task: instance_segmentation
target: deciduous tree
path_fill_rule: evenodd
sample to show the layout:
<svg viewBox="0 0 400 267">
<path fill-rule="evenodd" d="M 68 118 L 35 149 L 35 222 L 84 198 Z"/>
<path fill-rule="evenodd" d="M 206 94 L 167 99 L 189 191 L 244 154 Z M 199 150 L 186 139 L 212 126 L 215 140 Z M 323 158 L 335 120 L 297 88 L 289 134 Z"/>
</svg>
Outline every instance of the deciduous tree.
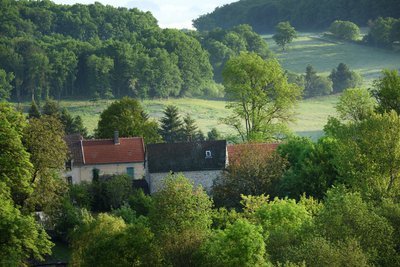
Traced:
<svg viewBox="0 0 400 267">
<path fill-rule="evenodd" d="M 225 119 L 225 123 L 235 128 L 241 136 L 243 140 L 262 139 L 272 139 L 277 133 L 277 126 L 286 123 L 292 119 L 292 110 L 301 94 L 301 89 L 297 86 L 293 84 L 289 84 L 285 75 L 279 64 L 276 60 L 271 60 L 265 61 L 254 53 L 242 53 L 237 57 L 233 58 L 228 61 L 223 72 L 224 82 L 227 98 L 230 102 L 226 106 L 233 111 L 233 115 Z"/>
<path fill-rule="evenodd" d="M 289 22 L 285 21 L 286 22 L 281 22 L 277 24 L 276 29 L 275 27 L 276 32 L 273 36 L 274 41 L 278 44 L 277 45 L 281 47 L 284 52 L 285 49 L 287 44 L 288 44 L 293 41 L 293 39 L 297 37 L 297 34 L 295 28 L 291 26 Z"/>
</svg>

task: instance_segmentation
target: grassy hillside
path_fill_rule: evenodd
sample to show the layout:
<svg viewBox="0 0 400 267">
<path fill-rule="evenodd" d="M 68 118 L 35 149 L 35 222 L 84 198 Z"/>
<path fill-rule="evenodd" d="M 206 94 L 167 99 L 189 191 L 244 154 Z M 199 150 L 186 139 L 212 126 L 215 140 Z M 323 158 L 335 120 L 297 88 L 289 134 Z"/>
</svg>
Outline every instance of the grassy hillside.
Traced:
<svg viewBox="0 0 400 267">
<path fill-rule="evenodd" d="M 295 39 L 288 47 L 287 51 L 283 52 L 278 48 L 273 40 L 271 35 L 263 35 L 270 47 L 277 55 L 281 63 L 284 68 L 297 73 L 304 73 L 307 64 L 311 64 L 318 72 L 328 76 L 332 69 L 342 62 L 348 65 L 351 69 L 360 73 L 364 77 L 365 86 L 370 86 L 373 80 L 379 77 L 381 70 L 386 68 L 391 69 L 396 69 L 400 68 L 400 53 L 347 42 L 333 42 L 321 38 L 321 34 L 315 33 L 301 33 L 299 38 Z"/>
<path fill-rule="evenodd" d="M 228 115 L 230 111 L 225 109 L 225 102 L 213 100 L 191 99 L 184 98 L 182 99 L 155 100 L 146 100 L 141 102 L 151 117 L 158 119 L 162 116 L 162 112 L 166 106 L 171 104 L 178 106 L 182 115 L 189 113 L 196 121 L 198 126 L 205 133 L 209 131 L 212 127 L 218 128 L 222 133 L 226 134 L 233 133 L 232 129 L 224 125 L 219 123 L 219 119 Z M 324 97 L 309 99 L 301 102 L 296 109 L 296 121 L 290 125 L 293 130 L 304 136 L 310 136 L 314 138 L 321 135 L 321 131 L 326 122 L 328 115 L 335 115 L 334 105 L 337 100 L 337 96 Z M 85 101 L 61 101 L 60 105 L 65 107 L 74 115 L 81 115 L 85 125 L 91 133 L 96 128 L 100 113 L 112 102 L 100 101 L 96 103 Z M 29 104 L 27 103 L 23 106 L 27 109 Z"/>
</svg>

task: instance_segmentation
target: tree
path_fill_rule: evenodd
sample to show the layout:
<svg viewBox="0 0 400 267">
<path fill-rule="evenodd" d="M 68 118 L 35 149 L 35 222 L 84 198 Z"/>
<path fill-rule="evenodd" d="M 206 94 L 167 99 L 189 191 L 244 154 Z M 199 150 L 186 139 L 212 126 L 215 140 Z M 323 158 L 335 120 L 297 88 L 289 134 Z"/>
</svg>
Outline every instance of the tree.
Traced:
<svg viewBox="0 0 400 267">
<path fill-rule="evenodd" d="M 85 222 L 79 227 L 74 235 L 72 245 L 72 266 L 109 266 L 113 265 L 120 266 L 160 266 L 161 259 L 159 250 L 154 241 L 154 236 L 149 227 L 139 221 L 134 224 L 127 224 L 120 218 L 105 214 L 99 214 L 96 219 L 90 219 Z"/>
<path fill-rule="evenodd" d="M 325 128 L 328 135 L 338 140 L 335 148 L 333 162 L 338 173 L 338 181 L 361 193 L 364 199 L 377 201 L 381 201 L 383 197 L 396 199 L 400 194 L 400 172 L 397 167 L 400 163 L 400 119 L 396 112 L 392 111 L 389 113 L 379 114 L 375 114 L 357 123 L 342 124 L 337 119 L 331 118 Z"/>
<path fill-rule="evenodd" d="M 183 123 L 181 131 L 182 135 L 182 141 L 187 142 L 191 142 L 197 140 L 197 136 L 198 137 L 202 138 L 200 136 L 203 135 L 203 139 L 204 141 L 204 137 L 203 133 L 199 134 L 198 130 L 197 132 L 197 127 L 195 123 L 195 120 L 188 114 L 187 113 L 183 120 L 184 124 Z"/>
<path fill-rule="evenodd" d="M 332 81 L 329 79 L 325 77 L 318 76 L 315 71 L 311 65 L 306 66 L 306 73 L 304 77 L 304 96 L 306 97 L 310 97 L 326 95 L 330 94 L 332 91 Z"/>
<path fill-rule="evenodd" d="M 244 219 L 239 219 L 232 224 L 227 226 L 227 228 L 223 230 L 215 230 L 212 235 L 201 247 L 199 251 L 200 257 L 199 266 L 214 266 L 218 267 L 229 266 L 266 266 L 265 244 L 261 232 L 261 227 L 253 225 Z"/>
<path fill-rule="evenodd" d="M 207 134 L 207 140 L 212 141 L 219 140 L 223 137 L 221 137 L 221 133 L 216 129 L 218 128 L 213 127 Z"/>
<path fill-rule="evenodd" d="M 345 90 L 341 96 L 339 97 L 339 101 L 336 105 L 336 109 L 339 115 L 342 120 L 349 120 L 354 122 L 358 122 L 371 116 L 374 112 L 374 107 L 375 109 L 376 101 L 372 97 L 368 91 L 369 90 L 358 88 L 350 88 Z"/>
<path fill-rule="evenodd" d="M 390 71 L 391 70 L 383 70 L 382 77 L 374 81 L 373 88 L 371 92 L 373 96 L 376 100 L 378 102 L 377 111 L 382 113 L 385 112 L 389 112 L 393 110 L 400 114 L 400 75 L 398 71 L 394 70 Z"/>
<path fill-rule="evenodd" d="M 243 198 L 242 204 L 243 203 L 245 207 L 245 214 L 258 225 L 262 225 L 264 240 L 268 253 L 272 262 L 276 264 L 278 262 L 286 262 L 288 251 L 287 247 L 298 245 L 304 237 L 304 233 L 312 221 L 312 217 L 306 206 L 301 203 L 296 203 L 296 201 L 292 199 L 280 199 L 276 198 L 272 201 L 262 203 L 253 210 L 249 209 L 251 201 L 255 197 L 248 196 Z"/>
<path fill-rule="evenodd" d="M 285 158 L 281 157 L 269 147 L 261 144 L 248 144 L 244 145 L 239 145 L 235 148 L 238 152 L 229 157 L 229 165 L 226 172 L 221 176 L 217 178 L 213 185 L 212 192 L 214 200 L 217 206 L 223 206 L 231 208 L 240 208 L 241 195 L 255 195 L 268 194 L 273 196 L 277 195 L 280 180 L 285 170 L 287 162 Z"/>
<path fill-rule="evenodd" d="M 152 229 L 161 247 L 163 253 L 168 263 L 174 266 L 184 266 L 193 265 L 193 258 L 195 252 L 201 244 L 208 236 L 210 232 L 211 218 L 211 210 L 212 202 L 205 192 L 201 187 L 193 188 L 193 185 L 182 174 L 174 175 L 171 174 L 164 178 L 163 186 L 161 190 L 154 194 L 153 199 L 154 204 L 151 208 L 149 216 Z"/>
<path fill-rule="evenodd" d="M 114 102 L 106 109 L 101 113 L 97 128 L 95 132 L 96 137 L 101 138 L 113 138 L 115 129 L 119 131 L 120 136 L 125 137 L 143 137 L 146 143 L 156 143 L 161 141 L 161 137 L 158 133 L 158 126 L 156 122 L 149 120 L 147 115 L 138 101 L 131 98 L 125 97 L 120 100 Z"/>
<path fill-rule="evenodd" d="M 46 233 L 35 221 L 34 217 L 29 213 L 22 209 L 25 199 L 32 193 L 33 188 L 30 182 L 32 170 L 32 165 L 29 160 L 29 154 L 24 147 L 22 143 L 23 132 L 26 126 L 25 117 L 20 113 L 15 111 L 13 107 L 5 103 L 0 103 L 0 265 L 5 266 L 24 266 L 28 259 L 34 258 L 38 260 L 43 260 L 43 257 L 51 253 L 52 244 L 49 237 Z"/>
<path fill-rule="evenodd" d="M 13 73 L 7 73 L 2 69 L 0 67 L 0 101 L 2 100 L 6 100 L 10 98 L 11 92 L 13 88 L 11 84 L 15 77 Z"/>
<path fill-rule="evenodd" d="M 360 30 L 358 26 L 354 23 L 350 21 L 344 21 L 336 20 L 330 25 L 329 30 L 332 34 L 338 38 L 346 40 L 356 40 L 359 38 L 360 34 Z"/>
<path fill-rule="evenodd" d="M 322 208 L 316 218 L 315 223 L 318 232 L 328 240 L 335 242 L 344 242 L 350 239 L 357 241 L 364 252 L 370 265 L 385 266 L 391 266 L 399 264 L 399 257 L 394 250 L 393 235 L 393 229 L 385 218 L 379 215 L 362 199 L 360 194 L 347 191 L 342 185 L 340 187 L 329 190 Z"/>
<path fill-rule="evenodd" d="M 29 108 L 28 116 L 29 120 L 31 118 L 40 118 L 41 114 L 37 105 L 35 101 L 33 100 L 32 99 L 30 110 Z"/>
<path fill-rule="evenodd" d="M 285 22 L 281 22 L 277 24 L 276 29 L 275 27 L 276 32 L 273 36 L 273 38 L 277 45 L 281 47 L 284 52 L 285 49 L 287 44 L 293 41 L 293 39 L 297 37 L 297 34 L 295 28 L 291 26 L 289 22 L 287 21 Z"/>
<path fill-rule="evenodd" d="M 28 199 L 26 204 L 32 209 L 37 208 L 47 211 L 62 203 L 61 201 L 67 189 L 65 182 L 60 176 L 59 172 L 64 170 L 65 163 L 67 158 L 67 146 L 64 140 L 64 133 L 62 124 L 58 119 L 51 116 L 43 116 L 38 119 L 34 118 L 30 119 L 29 124 L 24 133 L 24 142 L 27 149 L 30 153 L 30 160 L 33 165 L 33 170 L 30 182 L 35 188 L 32 195 Z"/>
<path fill-rule="evenodd" d="M 5 266 L 25 266 L 26 262 L 32 257 L 40 261 L 44 261 L 44 256 L 51 254 L 51 249 L 53 245 L 50 240 L 50 238 L 44 230 L 39 227 L 33 216 L 24 214 L 15 206 L 11 199 L 8 199 L 3 192 L 0 192 L 0 261 L 0 265 Z M 6 185 L 2 182 L 0 182 L 0 186 L 3 190 Z"/>
<path fill-rule="evenodd" d="M 183 123 L 182 122 L 179 116 L 178 109 L 176 106 L 170 105 L 166 107 L 164 111 L 163 110 L 164 115 L 165 116 L 160 119 L 161 124 L 160 129 L 160 133 L 163 139 L 166 143 L 174 143 L 180 141 L 181 135 L 181 128 Z"/>
<path fill-rule="evenodd" d="M 280 131 L 279 126 L 286 123 L 292 119 L 292 108 L 296 103 L 301 94 L 301 89 L 293 84 L 289 84 L 285 75 L 279 64 L 276 60 L 263 61 L 260 57 L 253 53 L 241 53 L 240 55 L 228 61 L 223 72 L 224 82 L 227 98 L 230 102 L 226 106 L 233 111 L 233 115 L 225 119 L 225 123 L 235 128 L 241 136 L 242 140 L 263 139 L 271 139 Z M 242 121 L 243 119 L 245 128 L 243 130 Z"/>
<path fill-rule="evenodd" d="M 333 163 L 334 153 L 336 146 L 336 139 L 324 137 L 318 140 L 315 144 L 309 138 L 292 138 L 277 148 L 282 158 L 288 158 L 288 169 L 284 172 L 279 189 L 279 195 L 283 197 L 287 196 L 291 198 L 298 199 L 304 194 L 319 199 L 323 199 L 327 190 L 332 187 L 337 179 L 338 174 Z"/>
<path fill-rule="evenodd" d="M 333 69 L 329 77 L 332 80 L 333 84 L 333 93 L 338 93 L 348 88 L 355 88 L 361 86 L 362 82 L 362 80 L 361 76 L 357 73 L 353 71 L 351 71 L 347 65 L 343 63 L 339 63 L 338 67 L 335 69 Z"/>
</svg>

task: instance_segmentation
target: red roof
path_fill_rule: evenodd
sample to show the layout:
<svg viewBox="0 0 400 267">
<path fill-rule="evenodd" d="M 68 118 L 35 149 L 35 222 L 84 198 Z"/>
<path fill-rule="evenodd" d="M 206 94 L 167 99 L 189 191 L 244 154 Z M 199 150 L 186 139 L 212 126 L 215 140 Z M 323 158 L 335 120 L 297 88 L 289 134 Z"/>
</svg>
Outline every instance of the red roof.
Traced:
<svg viewBox="0 0 400 267">
<path fill-rule="evenodd" d="M 139 137 L 135 137 L 131 138 L 119 138 L 119 144 L 114 144 L 113 139 L 83 140 L 82 145 L 84 164 L 98 164 L 121 163 L 144 162 L 145 158 L 144 146 L 143 139 Z"/>
<path fill-rule="evenodd" d="M 271 153 L 271 152 L 276 150 L 279 145 L 278 143 L 247 143 L 245 144 L 227 145 L 228 157 L 229 161 L 235 161 L 240 159 L 241 154 L 243 154 L 249 151 L 251 151 L 255 153 Z"/>
</svg>

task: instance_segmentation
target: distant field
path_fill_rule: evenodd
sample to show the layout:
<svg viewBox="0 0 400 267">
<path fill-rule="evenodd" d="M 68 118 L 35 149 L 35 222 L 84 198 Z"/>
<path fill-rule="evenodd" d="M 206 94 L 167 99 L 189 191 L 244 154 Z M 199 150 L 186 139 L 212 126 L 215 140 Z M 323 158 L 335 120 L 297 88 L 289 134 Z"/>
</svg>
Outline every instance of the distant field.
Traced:
<svg viewBox="0 0 400 267">
<path fill-rule="evenodd" d="M 311 64 L 318 72 L 328 76 L 332 69 L 342 62 L 346 64 L 352 69 L 360 73 L 364 77 L 365 86 L 370 86 L 373 80 L 379 77 L 381 70 L 385 68 L 392 69 L 400 69 L 400 53 L 347 42 L 333 42 L 322 39 L 320 33 L 300 33 L 298 38 L 293 41 L 288 47 L 287 51 L 282 52 L 272 39 L 272 35 L 263 35 L 270 47 L 277 55 L 284 68 L 297 73 L 304 73 L 307 64 Z"/>
<path fill-rule="evenodd" d="M 219 123 L 219 119 L 229 115 L 229 110 L 225 110 L 225 101 L 193 99 L 182 98 L 184 99 L 154 100 L 146 100 L 142 102 L 145 109 L 152 117 L 158 120 L 162 116 L 162 112 L 166 106 L 172 104 L 178 107 L 182 115 L 189 114 L 196 120 L 197 124 L 202 131 L 206 133 L 213 127 L 218 128 L 222 133 L 226 134 L 233 133 L 232 129 L 223 124 Z M 321 135 L 321 131 L 327 120 L 327 116 L 335 115 L 334 105 L 337 100 L 337 96 L 323 97 L 310 99 L 301 102 L 296 109 L 296 113 L 297 121 L 289 126 L 301 135 L 316 138 Z M 85 101 L 61 101 L 61 106 L 65 107 L 74 115 L 80 115 L 91 134 L 96 127 L 100 114 L 111 102 L 102 101 L 97 103 Z M 27 109 L 28 103 L 23 106 Z"/>
</svg>

